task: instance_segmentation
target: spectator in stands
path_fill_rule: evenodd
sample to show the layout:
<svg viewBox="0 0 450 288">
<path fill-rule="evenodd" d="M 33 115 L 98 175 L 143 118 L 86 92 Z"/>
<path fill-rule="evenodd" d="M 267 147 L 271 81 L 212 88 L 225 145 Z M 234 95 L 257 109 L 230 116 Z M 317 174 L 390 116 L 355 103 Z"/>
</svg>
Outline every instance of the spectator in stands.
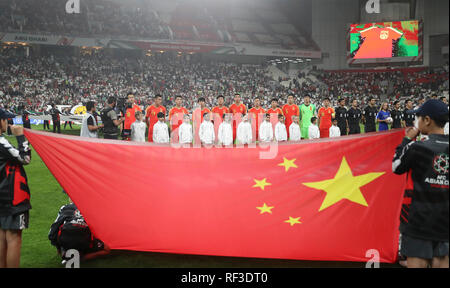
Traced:
<svg viewBox="0 0 450 288">
<path fill-rule="evenodd" d="M 117 57 L 109 55 L 101 49 L 93 54 L 73 57 L 47 56 L 36 58 L 0 54 L 0 102 L 14 110 L 25 102 L 30 111 L 45 111 L 48 103 L 73 106 L 90 101 L 97 101 L 99 111 L 106 107 L 102 105 L 110 97 L 119 97 L 133 90 L 136 105 L 143 106 L 153 95 L 160 94 L 168 112 L 175 105 L 175 95 L 183 96 L 185 108 L 191 111 L 196 103 L 198 95 L 205 98 L 205 105 L 212 108 L 218 94 L 224 95 L 224 104 L 229 106 L 236 91 L 240 91 L 241 103 L 245 105 L 252 104 L 255 96 L 260 97 L 261 106 L 269 106 L 271 98 L 277 98 L 282 103 L 286 102 L 289 94 L 309 95 L 311 105 L 321 105 L 323 99 L 328 97 L 335 106 L 338 95 L 343 95 L 342 99 L 352 97 L 359 99 L 361 107 L 367 105 L 366 99 L 373 97 L 378 101 L 383 89 L 381 82 L 390 80 L 395 86 L 391 92 L 385 91 L 389 103 L 397 100 L 403 103 L 407 98 L 415 102 L 419 96 L 444 95 L 448 93 L 448 73 L 444 68 L 434 69 L 425 68 L 419 72 L 411 72 L 407 69 L 389 72 L 372 72 L 368 73 L 315 71 L 315 75 L 322 84 L 297 81 L 289 87 L 278 85 L 268 76 L 264 65 L 245 65 L 212 61 L 207 62 L 191 54 L 189 61 L 184 57 L 178 57 L 169 53 L 159 53 L 150 57 L 134 58 L 125 56 Z M 421 83 L 421 78 L 426 78 L 429 83 Z M 304 116 L 300 121 L 307 126 L 309 121 L 303 122 Z M 437 90 L 430 89 L 431 83 Z"/>
</svg>

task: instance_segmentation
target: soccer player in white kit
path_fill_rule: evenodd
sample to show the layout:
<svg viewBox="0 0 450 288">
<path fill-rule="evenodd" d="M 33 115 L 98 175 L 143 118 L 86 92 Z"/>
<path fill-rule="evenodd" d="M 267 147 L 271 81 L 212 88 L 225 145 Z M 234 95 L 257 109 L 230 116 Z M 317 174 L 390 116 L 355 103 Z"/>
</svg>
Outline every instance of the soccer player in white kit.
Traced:
<svg viewBox="0 0 450 288">
<path fill-rule="evenodd" d="M 283 115 L 279 114 L 278 117 L 278 122 L 275 127 L 275 137 L 276 141 L 280 142 L 287 141 L 287 130 L 284 121 L 285 120 Z"/>
<path fill-rule="evenodd" d="M 226 113 L 228 114 L 224 114 L 224 119 L 225 121 L 220 124 L 218 131 L 218 142 L 223 145 L 228 146 L 233 144 L 233 128 L 231 124 L 231 114 Z"/>
<path fill-rule="evenodd" d="M 131 140 L 137 142 L 145 142 L 145 134 L 147 126 L 145 122 L 143 120 L 144 116 L 142 112 L 140 111 L 136 111 L 135 116 L 136 120 L 131 126 Z"/>
<path fill-rule="evenodd" d="M 199 131 L 199 135 L 201 143 L 205 145 L 209 145 L 214 144 L 215 138 L 214 124 L 210 121 L 210 116 L 209 112 L 204 114 L 204 119 L 200 126 Z"/>
<path fill-rule="evenodd" d="M 248 120 L 248 115 L 244 115 L 243 117 L 243 121 L 238 125 L 237 130 L 237 140 L 239 144 L 243 144 L 243 145 L 252 143 L 253 136 L 252 133 L 252 126 L 250 122 Z"/>
<path fill-rule="evenodd" d="M 169 143 L 170 139 L 169 136 L 168 127 L 166 123 L 163 121 L 165 121 L 165 117 L 164 113 L 160 112 L 157 114 L 158 120 L 158 122 L 154 124 L 153 131 L 153 139 L 154 143 L 158 143 L 162 144 Z"/>
<path fill-rule="evenodd" d="M 190 117 L 188 114 L 184 114 L 183 119 L 183 123 L 179 126 L 178 130 L 179 134 L 179 138 L 180 144 L 191 144 L 193 140 L 193 131 L 192 126 L 190 122 Z"/>
<path fill-rule="evenodd" d="M 274 141 L 273 140 L 274 135 L 273 131 L 273 127 L 270 121 L 270 114 L 266 114 L 266 116 L 263 122 L 261 123 L 259 131 L 259 140 L 262 142 L 266 142 L 266 143 Z"/>
<path fill-rule="evenodd" d="M 293 123 L 289 126 L 289 131 L 290 141 L 300 141 L 301 139 L 301 130 L 299 124 L 299 117 L 297 116 L 292 116 Z"/>
</svg>

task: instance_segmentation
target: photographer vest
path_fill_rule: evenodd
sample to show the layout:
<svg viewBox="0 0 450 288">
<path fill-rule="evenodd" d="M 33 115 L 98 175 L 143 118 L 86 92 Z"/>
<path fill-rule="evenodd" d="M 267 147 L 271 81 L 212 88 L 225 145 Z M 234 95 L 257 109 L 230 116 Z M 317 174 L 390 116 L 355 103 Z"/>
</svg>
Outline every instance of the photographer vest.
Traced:
<svg viewBox="0 0 450 288">
<path fill-rule="evenodd" d="M 104 125 L 104 134 L 111 135 L 118 135 L 118 129 L 116 125 L 115 127 L 113 120 L 107 114 L 113 110 L 113 108 L 109 107 L 103 110 L 101 114 L 101 118 Z"/>
<path fill-rule="evenodd" d="M 97 119 L 92 114 L 88 113 L 86 113 L 86 114 L 82 121 L 82 125 L 80 135 L 81 137 L 98 138 L 98 134 L 97 131 L 90 131 L 88 127 L 88 123 L 87 123 L 89 118 L 92 117 L 94 122 L 94 125 L 97 126 Z"/>
</svg>

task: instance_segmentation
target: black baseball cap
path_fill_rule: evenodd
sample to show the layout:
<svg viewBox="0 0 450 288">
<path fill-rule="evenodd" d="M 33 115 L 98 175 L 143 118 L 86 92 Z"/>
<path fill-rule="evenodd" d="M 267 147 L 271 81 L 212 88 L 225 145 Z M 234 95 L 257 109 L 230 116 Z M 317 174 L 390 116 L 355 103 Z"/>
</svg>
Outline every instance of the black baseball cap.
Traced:
<svg viewBox="0 0 450 288">
<path fill-rule="evenodd" d="M 0 109 L 0 119 L 4 119 L 15 118 L 16 116 L 15 114 L 11 113 L 10 112 L 5 110 L 1 108 Z"/>
<path fill-rule="evenodd" d="M 435 119 L 440 118 L 443 116 L 448 115 L 449 111 L 448 106 L 444 103 L 441 101 L 435 99 L 431 99 L 426 102 L 418 108 L 416 109 L 407 111 L 407 113 L 412 114 L 414 114 L 418 116 L 428 116 L 432 119 Z"/>
</svg>

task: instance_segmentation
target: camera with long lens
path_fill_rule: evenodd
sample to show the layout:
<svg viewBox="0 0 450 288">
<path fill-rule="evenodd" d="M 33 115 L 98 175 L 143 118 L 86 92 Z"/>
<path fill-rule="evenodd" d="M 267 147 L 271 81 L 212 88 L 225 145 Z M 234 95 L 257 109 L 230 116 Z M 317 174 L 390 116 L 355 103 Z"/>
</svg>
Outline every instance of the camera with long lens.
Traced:
<svg viewBox="0 0 450 288">
<path fill-rule="evenodd" d="M 116 103 L 115 110 L 118 115 L 124 115 L 126 114 L 126 110 L 130 107 L 128 107 L 127 99 L 122 97 L 123 98 L 118 98 Z"/>
</svg>

